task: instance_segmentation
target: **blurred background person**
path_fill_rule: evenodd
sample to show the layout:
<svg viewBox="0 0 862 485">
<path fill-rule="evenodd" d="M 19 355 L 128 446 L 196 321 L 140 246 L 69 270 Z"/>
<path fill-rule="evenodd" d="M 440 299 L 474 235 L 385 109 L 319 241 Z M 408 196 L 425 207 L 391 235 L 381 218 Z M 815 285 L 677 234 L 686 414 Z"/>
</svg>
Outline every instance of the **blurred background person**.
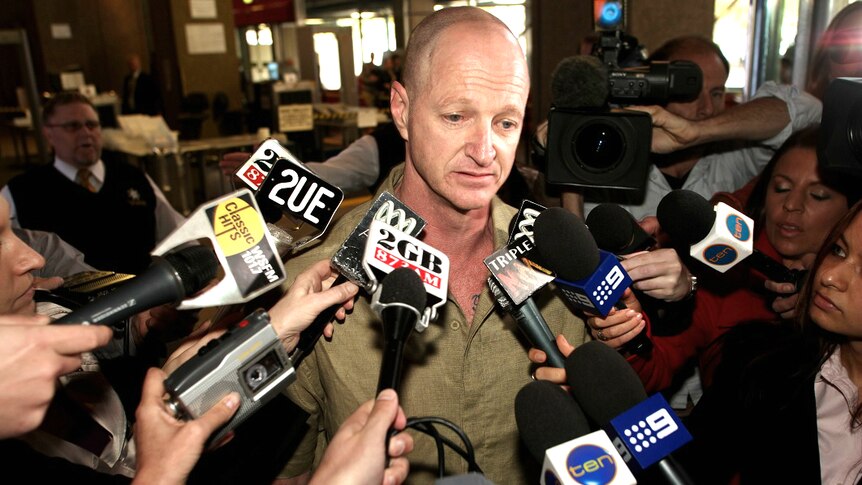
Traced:
<svg viewBox="0 0 862 485">
<path fill-rule="evenodd" d="M 831 80 L 838 77 L 862 77 L 862 3 L 855 2 L 847 5 L 835 15 L 820 38 L 811 60 L 807 80 L 806 91 L 822 100 L 828 86 Z"/>
<path fill-rule="evenodd" d="M 162 113 L 162 105 L 159 85 L 151 74 L 143 71 L 140 56 L 136 54 L 131 54 L 128 59 L 128 72 L 125 76 L 123 81 L 121 114 L 134 114 L 157 115 Z"/>
</svg>

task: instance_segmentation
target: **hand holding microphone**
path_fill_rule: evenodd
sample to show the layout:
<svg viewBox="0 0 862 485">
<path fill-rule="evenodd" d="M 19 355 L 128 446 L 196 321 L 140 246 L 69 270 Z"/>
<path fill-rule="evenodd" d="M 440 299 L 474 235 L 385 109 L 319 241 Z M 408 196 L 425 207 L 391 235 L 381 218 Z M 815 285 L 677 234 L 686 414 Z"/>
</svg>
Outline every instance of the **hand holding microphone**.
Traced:
<svg viewBox="0 0 862 485">
<path fill-rule="evenodd" d="M 612 254 L 599 250 L 592 236 L 583 221 L 577 216 L 562 208 L 551 208 L 543 212 L 537 217 L 534 229 L 536 251 L 542 265 L 556 272 L 557 277 L 555 281 L 566 299 L 572 304 L 590 314 L 605 317 L 615 308 L 619 310 L 625 309 L 625 304 L 619 300 L 632 281 Z M 640 332 L 628 341 L 623 350 L 630 353 L 638 354 L 649 352 L 652 347 L 652 343 L 644 332 Z"/>
<path fill-rule="evenodd" d="M 587 319 L 587 324 L 593 337 L 614 349 L 621 349 L 630 341 L 646 330 L 646 323 L 638 301 L 631 289 L 627 289 L 620 301 L 625 304 L 626 309 L 613 309 L 606 317 L 592 316 Z"/>
</svg>

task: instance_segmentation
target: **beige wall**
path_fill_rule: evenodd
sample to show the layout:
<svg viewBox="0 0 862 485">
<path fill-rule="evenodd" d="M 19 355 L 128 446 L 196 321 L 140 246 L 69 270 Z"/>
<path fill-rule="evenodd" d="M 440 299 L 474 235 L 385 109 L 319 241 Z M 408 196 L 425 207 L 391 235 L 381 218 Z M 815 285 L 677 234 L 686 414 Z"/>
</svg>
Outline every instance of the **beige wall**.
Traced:
<svg viewBox="0 0 862 485">
<path fill-rule="evenodd" d="M 201 92 L 208 94 L 211 103 L 214 94 L 220 91 L 225 92 L 230 100 L 230 109 L 238 109 L 240 105 L 240 62 L 237 54 L 231 0 L 216 0 L 218 17 L 214 19 L 191 19 L 188 0 L 171 0 L 170 4 L 176 53 L 176 59 L 182 93 Z M 186 36 L 186 25 L 197 23 L 214 23 L 221 23 L 224 27 L 225 40 L 227 52 L 220 54 L 189 54 Z M 211 118 L 204 124 L 202 137 L 217 136 L 217 130 Z"/>
<path fill-rule="evenodd" d="M 45 70 L 49 73 L 56 73 L 78 65 L 83 69 L 87 83 L 95 84 L 100 91 L 121 91 L 123 78 L 127 70 L 126 61 L 128 55 L 134 52 L 141 55 L 144 66 L 148 65 L 148 55 L 144 8 L 141 0 L 66 0 L 59 2 L 52 0 L 35 0 L 32 5 Z M 51 34 L 51 24 L 68 24 L 73 36 L 68 39 L 54 39 Z"/>
</svg>

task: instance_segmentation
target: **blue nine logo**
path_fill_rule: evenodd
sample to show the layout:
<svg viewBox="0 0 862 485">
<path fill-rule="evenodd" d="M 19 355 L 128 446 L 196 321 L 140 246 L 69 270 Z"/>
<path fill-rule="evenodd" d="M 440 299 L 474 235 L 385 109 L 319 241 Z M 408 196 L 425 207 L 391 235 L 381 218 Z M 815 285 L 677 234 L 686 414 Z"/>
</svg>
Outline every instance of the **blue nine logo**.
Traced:
<svg viewBox="0 0 862 485">
<path fill-rule="evenodd" d="M 726 226 L 730 234 L 736 239 L 742 241 L 746 241 L 750 238 L 751 234 L 750 228 L 743 218 L 735 214 L 730 214 L 726 220 Z"/>
<path fill-rule="evenodd" d="M 584 485 L 605 485 L 613 481 L 616 475 L 617 468 L 613 458 L 609 453 L 599 446 L 587 444 L 576 447 L 569 454 L 566 461 L 567 468 L 571 477 L 578 483 Z"/>
<path fill-rule="evenodd" d="M 704 259 L 709 262 L 716 265 L 726 265 L 734 262 L 737 258 L 738 254 L 736 250 L 728 245 L 720 244 L 712 245 L 703 250 L 703 255 Z"/>
</svg>

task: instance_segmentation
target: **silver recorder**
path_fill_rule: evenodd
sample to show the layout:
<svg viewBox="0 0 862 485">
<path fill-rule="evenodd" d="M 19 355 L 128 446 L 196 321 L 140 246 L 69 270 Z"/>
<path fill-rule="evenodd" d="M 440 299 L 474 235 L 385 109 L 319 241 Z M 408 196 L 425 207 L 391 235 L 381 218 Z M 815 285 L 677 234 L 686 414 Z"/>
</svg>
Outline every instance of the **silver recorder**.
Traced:
<svg viewBox="0 0 862 485">
<path fill-rule="evenodd" d="M 224 436 L 239 425 L 296 379 L 295 371 L 289 357 L 270 322 L 268 314 L 262 310 L 256 310 L 220 337 L 209 342 L 194 356 L 168 376 L 164 384 L 170 396 L 166 403 L 177 418 L 186 420 L 198 418 L 232 391 L 240 394 L 240 407 L 230 421 L 220 428 L 209 438 L 208 447 L 216 443 Z"/>
</svg>

